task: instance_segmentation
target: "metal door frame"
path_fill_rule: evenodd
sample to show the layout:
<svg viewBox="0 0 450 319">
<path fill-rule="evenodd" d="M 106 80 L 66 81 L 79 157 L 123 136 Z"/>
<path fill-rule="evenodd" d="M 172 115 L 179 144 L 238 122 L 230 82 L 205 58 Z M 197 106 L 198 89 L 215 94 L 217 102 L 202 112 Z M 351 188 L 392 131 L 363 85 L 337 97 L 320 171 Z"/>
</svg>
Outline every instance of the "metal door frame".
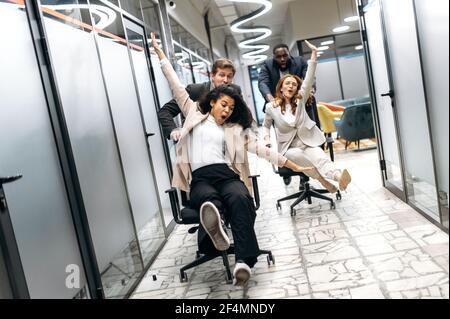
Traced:
<svg viewBox="0 0 450 319">
<path fill-rule="evenodd" d="M 366 59 L 366 63 L 368 67 L 367 72 L 369 79 L 372 103 L 372 110 L 374 114 L 377 135 L 377 141 L 381 146 L 379 150 L 380 162 L 380 167 L 382 174 L 383 186 L 393 193 L 403 201 L 407 203 L 407 189 L 404 168 L 403 153 L 400 134 L 399 130 L 397 108 L 396 110 L 395 89 L 392 75 L 389 50 L 387 40 L 386 29 L 384 21 L 382 4 L 381 0 L 373 0 L 375 1 L 379 1 L 380 9 L 381 32 L 383 33 L 383 39 L 384 53 L 386 64 L 390 91 L 394 92 L 391 98 L 393 118 L 394 117 L 395 132 L 397 139 L 397 147 L 399 158 L 399 166 L 401 173 L 403 191 L 393 184 L 388 180 L 386 168 L 384 164 L 385 162 L 384 150 L 382 142 L 381 129 L 379 119 L 378 107 L 375 95 L 376 93 L 373 77 L 370 54 L 370 49 L 366 27 L 364 11 L 365 4 L 363 4 L 363 0 L 358 0 L 358 9 L 360 17 L 361 32 L 364 45 L 366 49 L 364 53 Z"/>
<path fill-rule="evenodd" d="M 0 179 L 0 244 L 3 255 L 12 295 L 13 299 L 29 299 L 30 297 L 26 279 L 20 256 L 20 254 L 13 227 L 8 207 L 5 193 L 3 187 L 3 183 Z M 23 176 L 19 175 L 15 177 L 5 178 L 5 182 L 13 182 Z"/>
</svg>

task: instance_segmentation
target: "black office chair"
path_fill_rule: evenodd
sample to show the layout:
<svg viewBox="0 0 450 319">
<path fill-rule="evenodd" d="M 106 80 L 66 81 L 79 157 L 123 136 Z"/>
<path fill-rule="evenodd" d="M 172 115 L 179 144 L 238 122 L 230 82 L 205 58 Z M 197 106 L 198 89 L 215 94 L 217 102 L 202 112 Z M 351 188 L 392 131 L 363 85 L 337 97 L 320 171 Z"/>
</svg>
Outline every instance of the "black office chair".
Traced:
<svg viewBox="0 0 450 319">
<path fill-rule="evenodd" d="M 295 216 L 296 214 L 294 207 L 304 200 L 308 200 L 308 204 L 312 204 L 312 198 L 317 198 L 329 201 L 331 209 L 335 209 L 336 207 L 333 199 L 323 195 L 330 192 L 325 189 L 313 189 L 309 184 L 309 178 L 306 174 L 299 172 L 295 172 L 286 167 L 280 168 L 277 170 L 273 165 L 273 170 L 283 178 L 285 185 L 290 185 L 293 176 L 300 176 L 300 181 L 299 192 L 296 193 L 277 200 L 277 209 L 281 209 L 281 202 L 297 198 L 295 202 L 291 204 L 290 208 L 291 212 L 290 211 L 291 216 Z M 314 121 L 319 128 L 321 128 L 321 126 L 318 114 L 317 105 L 315 98 L 310 98 L 306 106 L 306 111 L 309 117 Z M 340 200 L 342 197 L 338 189 L 335 199 Z M 334 161 L 334 157 L 333 152 L 330 152 L 331 160 Z M 326 143 L 332 142 L 331 140 L 327 139 Z"/>
<path fill-rule="evenodd" d="M 294 207 L 304 200 L 308 200 L 308 204 L 312 204 L 312 198 L 316 198 L 325 200 L 330 202 L 330 208 L 335 209 L 336 207 L 333 199 L 322 194 L 330 193 L 325 189 L 312 189 L 309 183 L 309 178 L 306 174 L 299 172 L 295 172 L 290 169 L 286 167 L 279 168 L 278 171 L 273 165 L 274 172 L 280 175 L 284 180 L 293 176 L 300 176 L 300 181 L 299 192 L 290 195 L 282 198 L 278 200 L 276 205 L 277 209 L 281 209 L 281 202 L 287 200 L 296 199 L 296 201 L 290 205 L 290 211 L 291 216 L 295 216 L 296 214 Z M 342 198 L 341 194 L 338 190 L 336 194 L 336 199 L 339 200 Z"/>
<path fill-rule="evenodd" d="M 189 207 L 189 201 L 185 192 L 181 191 L 182 203 L 184 208 L 180 209 L 180 203 L 178 198 L 177 189 L 173 188 L 166 191 L 170 197 L 171 206 L 174 219 L 177 224 L 197 224 L 188 230 L 189 234 L 194 234 L 198 229 L 198 225 L 200 222 L 199 211 Z M 226 270 L 226 282 L 231 284 L 233 278 L 228 259 L 228 255 L 234 254 L 234 244 L 231 244 L 227 251 L 218 251 L 211 255 L 204 255 L 197 251 L 195 260 L 180 269 L 180 282 L 187 282 L 188 278 L 186 272 L 186 270 L 190 269 L 221 256 Z M 254 197 L 256 210 L 260 207 L 260 199 L 257 181 L 258 176 L 251 176 L 254 193 Z M 268 265 L 275 264 L 275 259 L 270 250 L 260 250 L 260 254 L 266 254 Z M 228 228 L 230 224 L 226 223 L 226 227 Z"/>
</svg>

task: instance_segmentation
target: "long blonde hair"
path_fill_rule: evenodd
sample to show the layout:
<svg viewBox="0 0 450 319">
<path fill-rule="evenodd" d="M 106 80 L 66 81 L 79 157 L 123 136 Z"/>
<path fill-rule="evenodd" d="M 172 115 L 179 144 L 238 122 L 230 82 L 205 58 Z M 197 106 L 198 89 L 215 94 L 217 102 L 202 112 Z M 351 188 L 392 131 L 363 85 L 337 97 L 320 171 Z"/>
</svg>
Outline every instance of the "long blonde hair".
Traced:
<svg viewBox="0 0 450 319">
<path fill-rule="evenodd" d="M 286 108 L 286 102 L 282 92 L 281 91 L 283 85 L 285 80 L 289 77 L 291 77 L 295 79 L 297 83 L 298 87 L 297 87 L 299 90 L 303 82 L 301 78 L 295 75 L 287 74 L 286 73 L 279 81 L 276 88 L 276 92 L 275 101 L 273 104 L 274 108 L 280 106 L 282 115 L 283 114 L 285 114 Z M 297 107 L 297 100 L 301 100 L 303 97 L 299 94 L 297 94 L 293 96 L 289 102 L 291 105 L 293 115 L 295 115 Z"/>
</svg>

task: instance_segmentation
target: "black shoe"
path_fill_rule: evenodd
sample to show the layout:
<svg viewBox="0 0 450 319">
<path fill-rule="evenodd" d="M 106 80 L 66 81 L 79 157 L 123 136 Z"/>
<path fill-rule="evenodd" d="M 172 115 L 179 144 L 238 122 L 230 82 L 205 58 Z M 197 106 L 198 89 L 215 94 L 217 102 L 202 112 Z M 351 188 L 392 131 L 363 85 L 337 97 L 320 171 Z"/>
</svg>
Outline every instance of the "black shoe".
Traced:
<svg viewBox="0 0 450 319">
<path fill-rule="evenodd" d="M 285 185 L 289 185 L 291 183 L 292 177 L 290 176 L 288 177 L 283 177 L 283 182 L 284 180 Z"/>
</svg>

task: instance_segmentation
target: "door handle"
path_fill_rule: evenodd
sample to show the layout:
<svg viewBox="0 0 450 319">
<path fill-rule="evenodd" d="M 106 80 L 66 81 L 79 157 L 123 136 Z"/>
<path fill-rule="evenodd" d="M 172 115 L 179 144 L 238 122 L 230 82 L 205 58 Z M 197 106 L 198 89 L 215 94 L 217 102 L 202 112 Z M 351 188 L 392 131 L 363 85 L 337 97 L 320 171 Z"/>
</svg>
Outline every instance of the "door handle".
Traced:
<svg viewBox="0 0 450 319">
<path fill-rule="evenodd" d="M 392 90 L 391 90 L 386 93 L 380 95 L 383 97 L 389 96 L 391 98 L 395 97 L 394 96 L 394 91 Z"/>
<path fill-rule="evenodd" d="M 11 183 L 12 182 L 16 181 L 21 178 L 22 178 L 22 175 L 15 175 L 17 176 L 0 177 L 0 212 L 5 212 L 7 208 L 7 205 L 6 198 L 3 191 L 3 184 Z"/>
<path fill-rule="evenodd" d="M 154 133 L 147 133 L 145 134 L 147 138 L 150 137 L 154 136 L 156 134 Z"/>
<path fill-rule="evenodd" d="M 4 177 L 0 177 L 0 185 L 10 183 L 15 181 L 23 177 L 21 176 L 23 175 L 18 175 L 14 176 L 10 176 Z"/>
</svg>

